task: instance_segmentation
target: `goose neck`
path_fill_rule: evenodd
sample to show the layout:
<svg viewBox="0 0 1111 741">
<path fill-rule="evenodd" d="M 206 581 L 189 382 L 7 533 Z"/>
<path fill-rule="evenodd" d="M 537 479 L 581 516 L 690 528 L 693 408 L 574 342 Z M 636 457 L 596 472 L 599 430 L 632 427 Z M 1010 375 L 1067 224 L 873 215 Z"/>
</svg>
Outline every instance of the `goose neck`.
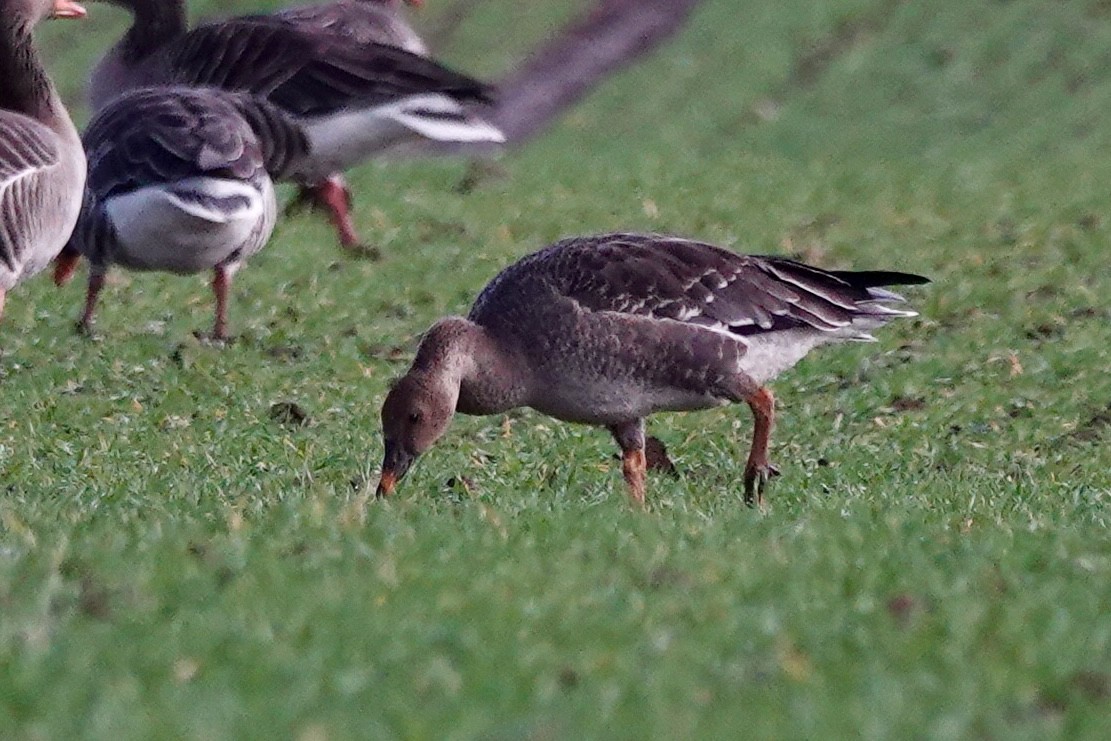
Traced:
<svg viewBox="0 0 1111 741">
<path fill-rule="evenodd" d="M 141 60 L 171 41 L 185 34 L 188 29 L 187 15 L 184 0 L 137 0 L 130 6 L 134 17 L 133 23 L 123 39 L 123 46 L 126 57 L 131 61 Z"/>
<path fill-rule="evenodd" d="M 46 122 L 52 115 L 56 95 L 33 43 L 30 24 L 17 18 L 0 20 L 0 81 L 0 109 L 15 111 Z"/>
</svg>

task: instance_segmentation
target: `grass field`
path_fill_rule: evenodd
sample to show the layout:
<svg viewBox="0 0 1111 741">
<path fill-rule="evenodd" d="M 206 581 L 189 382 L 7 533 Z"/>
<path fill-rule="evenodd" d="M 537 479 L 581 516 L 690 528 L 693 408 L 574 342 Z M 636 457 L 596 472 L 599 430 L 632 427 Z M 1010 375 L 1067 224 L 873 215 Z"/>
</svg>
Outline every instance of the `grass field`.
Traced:
<svg viewBox="0 0 1111 741">
<path fill-rule="evenodd" d="M 683 34 L 650 61 L 612 80 L 543 138 L 500 160 L 505 172 L 463 194 L 464 161 L 369 166 L 354 174 L 360 228 L 383 249 L 380 263 L 346 259 L 323 221 L 306 214 L 286 222 L 236 281 L 230 321 L 240 341 L 225 350 L 200 345 L 191 335 L 212 321 L 207 279 L 118 273 L 104 295 L 95 342 L 73 335 L 81 281 L 57 291 L 44 275 L 10 294 L 0 336 L 0 736 L 7 738 L 692 738 L 1105 738 L 1111 723 L 1111 280 L 1107 254 L 1111 173 L 1111 11 L 1107 2 L 803 0 L 742 4 L 708 0 Z M 609 435 L 527 413 L 459 420 L 386 503 L 369 500 L 382 450 L 377 414 L 387 381 L 404 370 L 417 335 L 440 314 L 461 313 L 497 269 L 562 235 L 618 229 L 682 232 L 750 252 L 794 253 L 826 267 L 899 269 L 930 275 L 934 284 L 908 292 L 923 316 L 889 326 L 878 345 L 820 350 L 775 384 L 782 408 L 772 456 L 782 467 L 765 514 L 742 507 L 740 481 L 751 424 L 746 408 L 655 417 L 649 429 L 669 444 L 681 475 L 651 477 L 647 513 L 629 509 Z M 454 64 L 495 77 L 585 2 L 486 2 L 443 52 Z M 40 34 L 60 85 L 75 100 L 90 59 L 119 29 L 120 13 L 96 4 L 86 25 L 55 24 Z M 304 426 L 274 418 L 283 402 L 305 410 Z M 421 16 L 431 26 L 449 3 L 444 0 Z"/>
</svg>

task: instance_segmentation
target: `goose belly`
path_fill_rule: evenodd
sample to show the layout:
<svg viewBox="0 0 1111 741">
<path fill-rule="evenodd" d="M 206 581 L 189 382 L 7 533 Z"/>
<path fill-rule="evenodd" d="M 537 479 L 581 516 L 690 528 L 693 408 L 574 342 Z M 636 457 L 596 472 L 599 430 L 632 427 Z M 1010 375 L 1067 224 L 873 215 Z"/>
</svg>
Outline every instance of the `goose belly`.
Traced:
<svg viewBox="0 0 1111 741">
<path fill-rule="evenodd" d="M 749 377 L 762 386 L 801 361 L 812 349 L 828 343 L 853 339 L 858 331 L 850 326 L 843 330 L 828 332 L 821 332 L 811 329 L 799 329 L 771 332 L 753 335 L 741 339 L 747 348 L 738 361 L 738 371 Z"/>
<path fill-rule="evenodd" d="M 539 411 L 561 420 L 600 425 L 614 424 L 644 417 L 660 411 L 689 411 L 706 409 L 724 405 L 727 400 L 705 393 L 675 386 L 642 384 L 633 379 L 583 379 L 583 383 L 540 384 L 529 405 Z"/>
<path fill-rule="evenodd" d="M 159 270 L 180 273 L 191 273 L 209 269 L 223 262 L 240 259 L 260 249 L 269 237 L 274 225 L 276 207 L 272 185 L 267 180 L 258 186 L 244 181 L 199 177 L 173 183 L 147 187 L 109 199 L 104 208 L 116 234 L 116 244 L 111 257 L 113 262 L 138 270 Z"/>
</svg>

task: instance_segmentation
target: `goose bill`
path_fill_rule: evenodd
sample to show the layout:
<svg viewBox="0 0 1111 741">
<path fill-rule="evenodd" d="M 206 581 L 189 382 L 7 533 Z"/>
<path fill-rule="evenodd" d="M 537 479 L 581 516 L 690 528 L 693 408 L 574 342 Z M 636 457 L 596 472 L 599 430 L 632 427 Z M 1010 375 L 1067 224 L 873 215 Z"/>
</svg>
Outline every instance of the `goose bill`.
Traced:
<svg viewBox="0 0 1111 741">
<path fill-rule="evenodd" d="M 397 483 L 407 472 L 414 460 L 415 456 L 410 455 L 402 446 L 395 443 L 387 442 L 380 480 L 376 492 L 377 497 L 389 496 L 393 491 Z"/>
<path fill-rule="evenodd" d="M 73 19 L 84 18 L 87 14 L 86 9 L 80 4 L 72 0 L 55 0 L 53 7 L 52 17 L 60 19 Z"/>
</svg>

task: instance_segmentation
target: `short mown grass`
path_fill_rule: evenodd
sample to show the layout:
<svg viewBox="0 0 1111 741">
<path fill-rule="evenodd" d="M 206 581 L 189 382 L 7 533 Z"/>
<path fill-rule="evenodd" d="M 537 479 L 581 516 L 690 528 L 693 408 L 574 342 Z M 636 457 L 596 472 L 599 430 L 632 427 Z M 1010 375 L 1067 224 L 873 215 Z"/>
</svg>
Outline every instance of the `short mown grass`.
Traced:
<svg viewBox="0 0 1111 741">
<path fill-rule="evenodd" d="M 709 0 L 680 37 L 648 62 L 619 75 L 537 141 L 500 159 L 498 174 L 461 193 L 466 161 L 373 164 L 353 173 L 359 226 L 385 255 L 379 263 L 344 257 L 324 221 L 305 214 L 282 223 L 272 243 L 237 278 L 230 320 L 240 340 L 226 350 L 201 345 L 190 334 L 212 321 L 207 279 L 118 273 L 104 295 L 94 342 L 72 333 L 83 289 L 56 290 L 44 276 L 11 293 L 0 334 L 0 735 L 9 738 L 829 738 L 1105 738 L 1111 719 L 1111 278 L 1107 265 L 1111 168 L 1111 17 L 1102 1 L 932 3 L 790 0 L 746 6 Z M 782 469 L 764 513 L 742 507 L 740 480 L 752 424 L 744 408 L 654 417 L 650 429 L 669 444 L 681 474 L 651 477 L 647 513 L 628 507 L 609 435 L 527 413 L 459 420 L 386 503 L 370 499 L 382 450 L 377 412 L 388 380 L 404 370 L 418 334 L 440 314 L 461 313 L 499 268 L 563 235 L 615 229 L 659 230 L 697 236 L 743 251 L 796 254 L 825 267 L 898 269 L 931 275 L 934 284 L 907 292 L 922 316 L 888 326 L 877 345 L 820 350 L 774 385 L 782 407 L 772 453 Z M 487 0 L 443 52 L 453 63 L 494 77 L 585 2 L 532 4 Z M 75 97 L 90 59 L 119 29 L 120 13 L 96 4 L 88 24 L 48 27 L 42 35 L 60 86 Z"/>
</svg>

